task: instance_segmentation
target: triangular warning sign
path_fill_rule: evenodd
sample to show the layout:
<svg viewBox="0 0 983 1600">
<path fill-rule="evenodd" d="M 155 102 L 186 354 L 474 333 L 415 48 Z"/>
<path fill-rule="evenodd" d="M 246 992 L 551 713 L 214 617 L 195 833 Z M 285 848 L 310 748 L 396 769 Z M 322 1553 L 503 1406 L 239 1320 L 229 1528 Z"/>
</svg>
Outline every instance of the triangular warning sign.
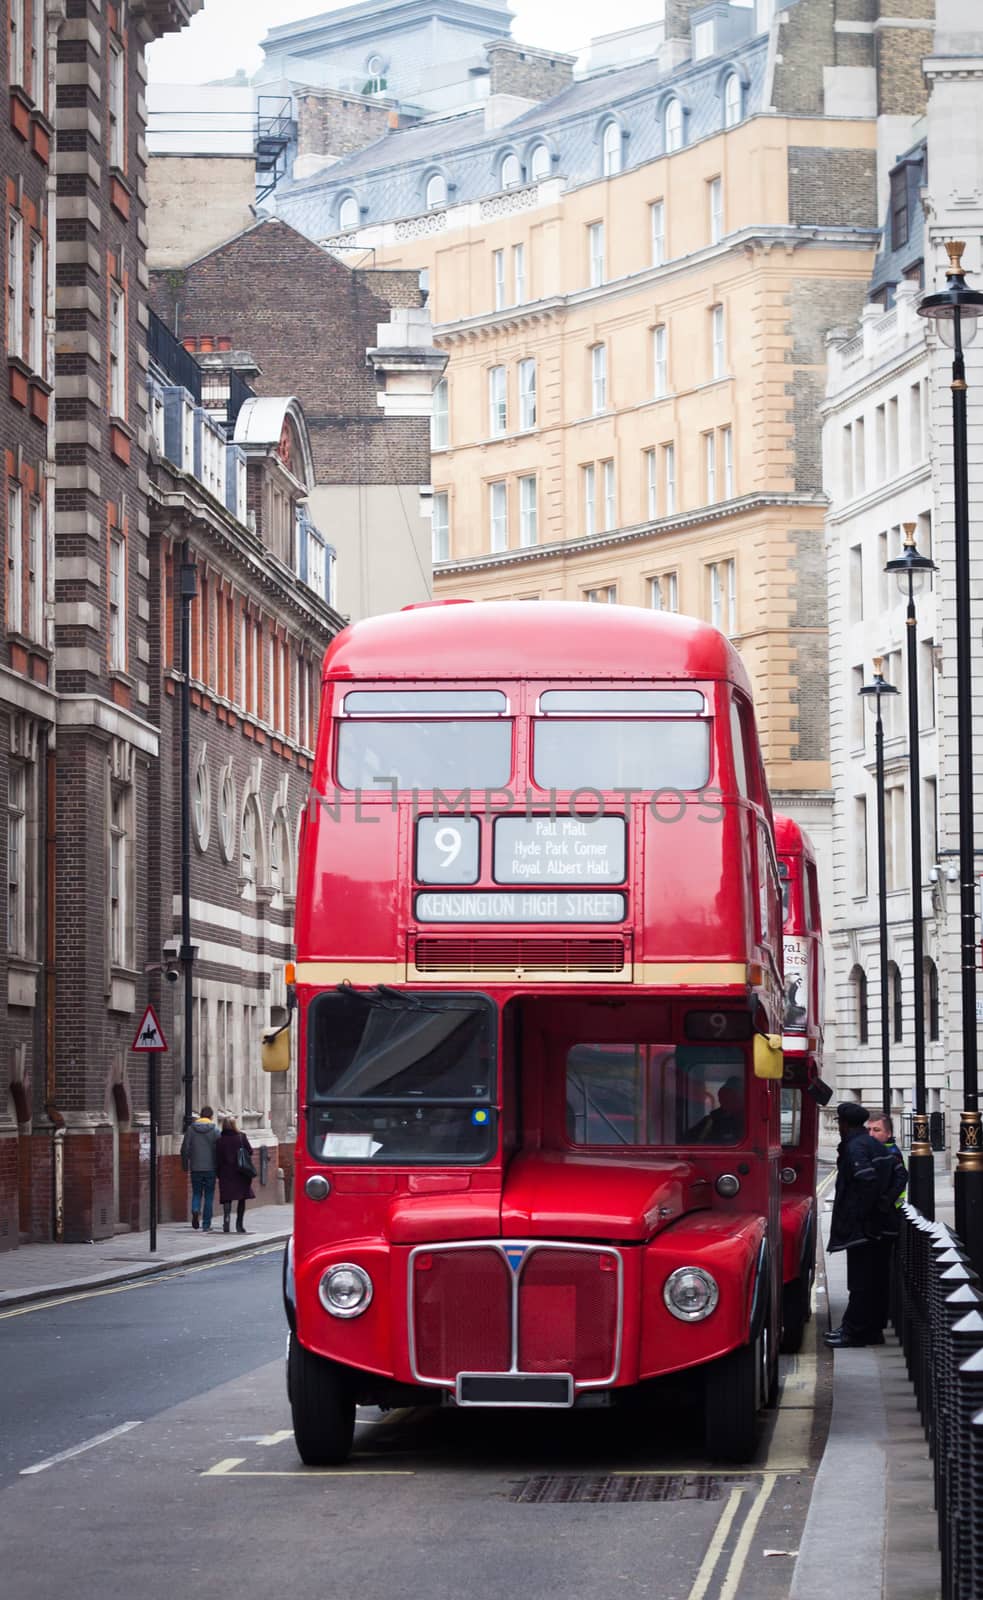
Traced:
<svg viewBox="0 0 983 1600">
<path fill-rule="evenodd" d="M 168 1046 L 152 1005 L 148 1005 L 133 1042 L 131 1049 L 137 1052 L 149 1052 L 166 1051 Z"/>
</svg>

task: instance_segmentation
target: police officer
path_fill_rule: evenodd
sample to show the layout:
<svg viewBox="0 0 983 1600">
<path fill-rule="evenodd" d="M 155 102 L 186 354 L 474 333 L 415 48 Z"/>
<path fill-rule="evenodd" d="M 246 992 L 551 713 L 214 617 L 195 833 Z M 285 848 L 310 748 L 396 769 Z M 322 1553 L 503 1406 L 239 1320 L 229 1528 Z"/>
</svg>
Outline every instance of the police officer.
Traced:
<svg viewBox="0 0 983 1600">
<path fill-rule="evenodd" d="M 878 1281 L 878 1291 L 882 1331 L 887 1325 L 890 1307 L 890 1290 L 895 1244 L 900 1231 L 900 1209 L 906 1196 L 908 1173 L 901 1152 L 894 1139 L 893 1122 L 887 1110 L 872 1113 L 867 1126 L 869 1134 L 890 1152 L 893 1162 L 886 1193 L 881 1197 L 881 1242 L 876 1246 Z"/>
<path fill-rule="evenodd" d="M 884 1234 L 884 1214 L 882 1203 L 889 1191 L 895 1163 L 892 1153 L 865 1130 L 869 1115 L 866 1108 L 854 1102 L 844 1102 L 837 1107 L 840 1142 L 837 1155 L 837 1175 L 828 1249 L 831 1253 L 846 1249 L 849 1298 L 841 1327 L 825 1335 L 826 1343 L 836 1348 L 882 1344 L 886 1309 L 883 1305 L 884 1277 L 881 1244 Z"/>
</svg>

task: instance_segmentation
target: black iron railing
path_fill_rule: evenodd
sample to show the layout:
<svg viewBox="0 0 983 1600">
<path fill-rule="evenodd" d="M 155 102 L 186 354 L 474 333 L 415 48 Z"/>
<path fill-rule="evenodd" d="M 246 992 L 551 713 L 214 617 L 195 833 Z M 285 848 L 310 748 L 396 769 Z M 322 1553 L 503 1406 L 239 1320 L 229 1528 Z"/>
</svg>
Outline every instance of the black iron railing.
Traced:
<svg viewBox="0 0 983 1600">
<path fill-rule="evenodd" d="M 190 392 L 200 405 L 202 396 L 202 372 L 197 362 L 176 338 L 153 310 L 148 308 L 147 344 L 150 361 L 155 364 L 173 384 L 182 386 Z"/>
<path fill-rule="evenodd" d="M 231 440 L 234 436 L 236 422 L 243 404 L 250 399 L 255 398 L 254 391 L 236 371 L 230 370 L 228 374 L 229 382 L 229 394 L 227 408 L 226 423 L 228 436 Z"/>
<path fill-rule="evenodd" d="M 958 1237 L 946 1224 L 926 1221 L 912 1206 L 904 1205 L 898 1249 L 894 1317 L 933 1460 L 941 1560 L 943 1600 L 979 1600 L 983 1594 L 983 1291 Z"/>
<path fill-rule="evenodd" d="M 946 1149 L 946 1132 L 945 1113 L 934 1111 L 929 1114 L 929 1137 L 932 1150 L 940 1153 Z M 902 1120 L 902 1144 L 905 1149 L 910 1149 L 913 1131 L 912 1127 L 913 1119 L 913 1113 L 904 1113 Z"/>
</svg>

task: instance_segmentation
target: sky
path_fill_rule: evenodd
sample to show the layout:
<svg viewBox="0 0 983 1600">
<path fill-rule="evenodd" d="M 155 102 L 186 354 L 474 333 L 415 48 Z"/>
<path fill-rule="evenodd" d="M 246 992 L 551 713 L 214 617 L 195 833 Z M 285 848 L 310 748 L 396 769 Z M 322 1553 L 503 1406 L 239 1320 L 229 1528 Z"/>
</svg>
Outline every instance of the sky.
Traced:
<svg viewBox="0 0 983 1600">
<path fill-rule="evenodd" d="M 273 26 L 338 9 L 352 0 L 205 0 L 204 9 L 181 34 L 171 35 L 151 46 L 148 52 L 150 79 L 162 83 L 195 83 L 233 76 L 240 67 L 251 74 L 261 62 L 259 42 Z M 523 43 L 575 53 L 586 46 L 592 36 L 638 25 L 652 19 L 662 9 L 649 0 L 611 0 L 603 7 L 591 0 L 511 0 L 514 13 L 513 38 Z"/>
</svg>

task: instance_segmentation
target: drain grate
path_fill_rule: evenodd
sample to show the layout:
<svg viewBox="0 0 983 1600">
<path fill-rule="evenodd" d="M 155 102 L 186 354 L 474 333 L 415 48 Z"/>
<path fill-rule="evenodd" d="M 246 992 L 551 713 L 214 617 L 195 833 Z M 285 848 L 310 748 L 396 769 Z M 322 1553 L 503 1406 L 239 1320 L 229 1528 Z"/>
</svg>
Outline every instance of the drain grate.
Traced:
<svg viewBox="0 0 983 1600">
<path fill-rule="evenodd" d="M 666 1475 L 623 1473 L 625 1474 L 576 1476 L 540 1475 L 513 1483 L 509 1496 L 510 1502 L 524 1504 L 560 1504 L 581 1503 L 598 1504 L 659 1502 L 689 1500 L 713 1501 L 721 1498 L 722 1484 L 720 1479 L 708 1474 L 688 1474 Z"/>
</svg>

